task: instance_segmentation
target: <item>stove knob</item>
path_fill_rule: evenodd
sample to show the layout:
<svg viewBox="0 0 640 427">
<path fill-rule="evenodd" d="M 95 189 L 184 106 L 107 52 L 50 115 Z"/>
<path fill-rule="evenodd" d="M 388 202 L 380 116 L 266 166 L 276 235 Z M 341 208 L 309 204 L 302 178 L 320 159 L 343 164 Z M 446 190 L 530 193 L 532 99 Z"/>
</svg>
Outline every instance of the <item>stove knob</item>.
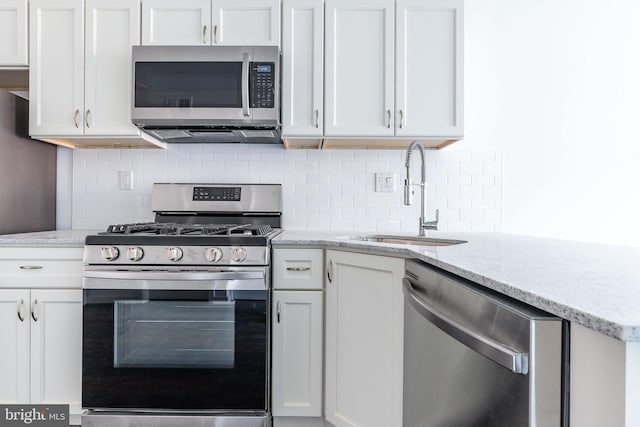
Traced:
<svg viewBox="0 0 640 427">
<path fill-rule="evenodd" d="M 181 248 L 177 247 L 171 247 L 167 248 L 168 259 L 173 262 L 176 262 L 182 259 L 183 255 L 183 252 Z"/>
<path fill-rule="evenodd" d="M 118 248 L 113 246 L 108 246 L 110 247 L 102 247 L 101 250 L 101 254 L 103 258 L 104 259 L 108 261 L 115 261 L 119 256 L 119 252 Z"/>
<path fill-rule="evenodd" d="M 243 262 L 245 261 L 247 257 L 247 253 L 246 249 L 239 247 L 241 248 L 232 248 L 231 251 L 231 256 L 233 261 L 238 262 Z"/>
<path fill-rule="evenodd" d="M 222 259 L 223 255 L 223 253 L 221 249 L 216 247 L 211 247 L 213 248 L 207 248 L 205 256 L 206 256 L 207 261 L 212 262 L 218 262 Z"/>
<path fill-rule="evenodd" d="M 128 247 L 126 253 L 126 257 L 131 261 L 138 261 L 142 259 L 144 255 L 144 252 L 142 248 L 138 247 Z"/>
</svg>

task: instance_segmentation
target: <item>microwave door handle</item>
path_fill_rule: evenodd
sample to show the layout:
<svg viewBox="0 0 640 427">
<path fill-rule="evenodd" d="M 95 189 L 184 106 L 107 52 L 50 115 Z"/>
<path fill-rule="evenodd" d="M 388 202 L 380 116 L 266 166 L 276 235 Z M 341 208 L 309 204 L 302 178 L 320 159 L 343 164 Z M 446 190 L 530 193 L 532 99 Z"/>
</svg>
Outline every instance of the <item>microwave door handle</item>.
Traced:
<svg viewBox="0 0 640 427">
<path fill-rule="evenodd" d="M 250 116 L 249 107 L 249 53 L 245 52 L 243 55 L 242 72 L 242 103 L 243 115 L 246 117 Z"/>
</svg>

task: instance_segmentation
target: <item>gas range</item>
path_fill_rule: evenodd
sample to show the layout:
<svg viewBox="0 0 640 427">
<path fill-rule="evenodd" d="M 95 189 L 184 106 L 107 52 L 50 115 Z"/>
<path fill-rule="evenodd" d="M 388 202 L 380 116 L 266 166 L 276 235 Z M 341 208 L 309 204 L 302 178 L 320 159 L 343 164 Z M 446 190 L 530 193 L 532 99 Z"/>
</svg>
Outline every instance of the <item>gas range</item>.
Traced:
<svg viewBox="0 0 640 427">
<path fill-rule="evenodd" d="M 281 185 L 221 184 L 153 184 L 152 207 L 156 222 L 110 225 L 106 231 L 85 237 L 83 270 L 83 409 L 82 425 L 86 427 L 109 427 L 115 425 L 134 425 L 142 427 L 224 425 L 243 427 L 266 427 L 271 425 L 269 408 L 270 276 L 270 242 L 280 232 Z"/>
<path fill-rule="evenodd" d="M 261 266 L 269 264 L 270 240 L 280 233 L 280 185 L 200 184 L 155 184 L 152 193 L 152 207 L 156 214 L 156 222 L 109 225 L 106 231 L 87 236 L 85 243 L 84 265 L 104 264 L 123 265 L 196 265 L 208 266 L 231 265 Z"/>
<path fill-rule="evenodd" d="M 270 240 L 282 231 L 267 225 L 239 224 L 192 224 L 151 222 L 108 226 L 107 231 L 86 237 L 85 263 L 92 264 L 107 263 L 111 264 L 178 265 L 268 265 Z"/>
</svg>

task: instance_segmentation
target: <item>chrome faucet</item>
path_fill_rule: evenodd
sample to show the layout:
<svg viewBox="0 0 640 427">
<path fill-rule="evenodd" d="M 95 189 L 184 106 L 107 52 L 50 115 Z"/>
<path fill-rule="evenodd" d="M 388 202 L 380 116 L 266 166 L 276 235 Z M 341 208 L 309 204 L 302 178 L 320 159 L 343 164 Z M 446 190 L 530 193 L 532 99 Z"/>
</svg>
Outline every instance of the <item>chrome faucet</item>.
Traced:
<svg viewBox="0 0 640 427">
<path fill-rule="evenodd" d="M 421 163 L 421 183 L 416 185 L 420 186 L 421 194 L 421 215 L 419 219 L 419 236 L 426 237 L 426 230 L 437 230 L 439 215 L 439 211 L 436 209 L 436 219 L 433 221 L 426 221 L 426 164 L 425 160 L 424 147 L 420 141 L 416 140 L 409 145 L 406 154 L 406 159 L 405 163 L 406 171 L 406 177 L 404 185 L 404 204 L 408 206 L 412 204 L 413 193 L 411 177 L 411 156 L 414 149 L 418 148 L 420 153 Z"/>
</svg>

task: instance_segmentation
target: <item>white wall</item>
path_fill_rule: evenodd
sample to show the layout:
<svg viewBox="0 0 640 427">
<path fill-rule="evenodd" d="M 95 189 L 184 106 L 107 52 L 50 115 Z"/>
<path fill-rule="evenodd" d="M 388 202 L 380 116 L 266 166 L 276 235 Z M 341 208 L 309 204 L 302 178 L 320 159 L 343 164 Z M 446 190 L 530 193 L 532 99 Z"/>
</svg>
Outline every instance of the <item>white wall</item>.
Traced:
<svg viewBox="0 0 640 427">
<path fill-rule="evenodd" d="M 224 183 L 251 182 L 283 184 L 283 227 L 290 230 L 375 231 L 418 232 L 419 196 L 415 198 L 413 207 L 403 206 L 404 150 L 285 150 L 281 146 L 261 145 L 174 145 L 165 150 L 73 150 L 73 192 L 72 225 L 74 229 L 103 228 L 110 224 L 149 221 L 153 220 L 150 204 L 151 187 L 154 182 L 183 182 Z M 432 151 L 427 153 L 428 217 L 433 218 L 435 209 L 440 208 L 441 231 L 500 231 L 501 216 L 502 155 L 495 151 L 458 151 Z M 375 172 L 396 172 L 397 182 L 395 193 L 374 193 Z M 134 189 L 129 191 L 118 189 L 118 171 L 132 170 L 134 174 Z M 414 179 L 419 182 L 419 163 L 417 154 L 414 158 Z"/>
<path fill-rule="evenodd" d="M 466 124 L 465 141 L 456 145 L 454 149 L 488 148 L 502 150 L 504 163 L 503 212 L 503 231 L 524 234 L 632 245 L 640 245 L 640 141 L 638 135 L 640 120 L 640 57 L 638 53 L 640 36 L 640 2 L 633 0 L 606 2 L 590 0 L 537 1 L 521 0 L 466 1 L 466 66 Z"/>
</svg>

